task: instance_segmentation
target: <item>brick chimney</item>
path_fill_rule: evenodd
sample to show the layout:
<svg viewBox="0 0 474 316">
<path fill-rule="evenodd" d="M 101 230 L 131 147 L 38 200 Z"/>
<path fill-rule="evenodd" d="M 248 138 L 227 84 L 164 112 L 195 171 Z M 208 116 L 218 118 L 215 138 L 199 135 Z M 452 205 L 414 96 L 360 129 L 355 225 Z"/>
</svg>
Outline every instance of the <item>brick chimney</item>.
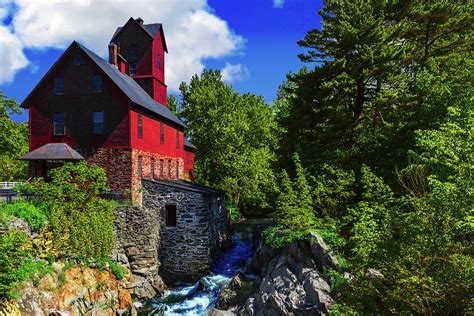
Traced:
<svg viewBox="0 0 474 316">
<path fill-rule="evenodd" d="M 136 19 L 136 23 L 137 21 L 139 25 L 140 24 L 142 26 L 143 26 L 144 20 L 140 17 Z"/>
<path fill-rule="evenodd" d="M 112 42 L 110 42 L 108 46 L 109 50 L 109 63 L 113 65 L 118 68 L 118 56 L 117 58 L 118 49 L 116 44 Z"/>
</svg>

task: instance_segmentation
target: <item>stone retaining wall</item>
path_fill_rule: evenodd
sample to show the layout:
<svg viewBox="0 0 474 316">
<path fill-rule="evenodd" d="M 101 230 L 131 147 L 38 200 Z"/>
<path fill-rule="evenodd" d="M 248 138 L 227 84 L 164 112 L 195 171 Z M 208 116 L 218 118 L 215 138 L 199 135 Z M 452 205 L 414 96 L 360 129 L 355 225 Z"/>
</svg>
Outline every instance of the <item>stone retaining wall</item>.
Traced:
<svg viewBox="0 0 474 316">
<path fill-rule="evenodd" d="M 160 274 L 166 282 L 171 283 L 196 280 L 209 272 L 212 261 L 211 252 L 226 240 L 228 225 L 224 194 L 205 194 L 159 184 L 155 182 L 144 180 L 143 206 L 159 215 L 161 228 L 160 235 Z M 176 204 L 177 225 L 172 227 L 166 227 L 164 212 L 165 204 Z"/>
<path fill-rule="evenodd" d="M 133 275 L 129 290 L 130 289 L 137 297 L 144 298 L 156 296 L 156 292 L 163 292 L 164 286 L 159 274 L 160 263 L 159 259 L 160 231 L 159 214 L 143 207 L 135 206 L 119 206 L 115 208 L 115 214 L 116 218 L 115 222 L 116 244 L 115 248 L 112 254 L 113 259 L 129 267 Z"/>
</svg>

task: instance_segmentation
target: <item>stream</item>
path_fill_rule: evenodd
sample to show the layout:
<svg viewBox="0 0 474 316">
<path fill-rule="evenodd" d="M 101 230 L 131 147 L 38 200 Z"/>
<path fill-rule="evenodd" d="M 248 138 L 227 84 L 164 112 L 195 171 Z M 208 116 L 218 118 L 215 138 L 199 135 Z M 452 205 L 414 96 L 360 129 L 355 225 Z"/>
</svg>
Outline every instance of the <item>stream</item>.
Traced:
<svg viewBox="0 0 474 316">
<path fill-rule="evenodd" d="M 143 306 L 138 309 L 139 315 L 206 315 L 206 310 L 215 306 L 222 288 L 229 283 L 234 273 L 243 268 L 252 256 L 252 227 L 254 223 L 248 221 L 233 226 L 234 234 L 232 235 L 233 247 L 225 251 L 221 255 L 214 263 L 210 274 L 203 277 L 196 283 L 183 285 L 170 290 L 165 295 L 143 302 Z"/>
</svg>

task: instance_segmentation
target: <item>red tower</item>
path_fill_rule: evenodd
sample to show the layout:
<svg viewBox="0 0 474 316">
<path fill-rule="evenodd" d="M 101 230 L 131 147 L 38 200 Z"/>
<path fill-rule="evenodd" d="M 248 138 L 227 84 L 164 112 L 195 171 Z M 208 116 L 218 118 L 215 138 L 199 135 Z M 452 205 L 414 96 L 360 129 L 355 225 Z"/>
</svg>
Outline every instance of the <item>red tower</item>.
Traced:
<svg viewBox="0 0 474 316">
<path fill-rule="evenodd" d="M 115 60 L 113 54 L 110 62 L 116 64 L 119 69 L 134 78 L 151 97 L 160 104 L 166 106 L 167 104 L 167 87 L 165 83 L 165 52 L 168 53 L 162 23 L 144 24 L 141 18 L 136 19 L 130 18 L 124 26 L 117 29 L 110 42 L 109 49 L 115 45 L 118 56 Z"/>
</svg>

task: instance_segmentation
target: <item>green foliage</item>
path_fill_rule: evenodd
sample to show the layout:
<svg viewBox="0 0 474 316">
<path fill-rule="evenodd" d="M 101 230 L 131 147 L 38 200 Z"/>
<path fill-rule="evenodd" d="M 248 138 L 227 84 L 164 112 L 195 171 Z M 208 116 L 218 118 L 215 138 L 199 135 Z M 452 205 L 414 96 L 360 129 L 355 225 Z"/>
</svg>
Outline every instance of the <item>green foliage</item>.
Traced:
<svg viewBox="0 0 474 316">
<path fill-rule="evenodd" d="M 294 160 L 296 175 L 295 179 L 292 182 L 285 170 L 283 170 L 280 179 L 281 187 L 279 190 L 276 205 L 276 220 L 279 225 L 296 231 L 303 231 L 307 230 L 315 224 L 315 215 L 312 206 L 313 202 L 312 200 L 311 187 L 307 180 L 306 170 L 302 166 L 298 156 L 296 153 L 293 158 Z"/>
<path fill-rule="evenodd" d="M 50 213 L 49 227 L 53 233 L 54 246 L 56 251 L 64 256 L 101 257 L 109 255 L 114 243 L 113 221 L 114 223 L 113 203 L 103 199 L 100 195 L 107 191 L 107 179 L 104 171 L 99 167 L 80 162 L 81 163 L 67 163 L 62 167 L 51 170 L 51 182 L 47 183 L 42 179 L 36 179 L 30 187 L 41 202 L 48 206 Z"/>
<path fill-rule="evenodd" d="M 324 274 L 328 279 L 329 277 L 331 288 L 331 292 L 335 293 L 339 293 L 340 290 L 342 286 L 346 283 L 346 279 L 344 277 L 342 273 L 334 269 L 328 268 L 324 270 Z"/>
<path fill-rule="evenodd" d="M 353 261 L 360 265 L 365 265 L 369 264 L 371 258 L 376 258 L 378 246 L 382 241 L 383 233 L 390 227 L 385 227 L 384 222 L 387 216 L 387 210 L 390 206 L 392 199 L 392 190 L 384 183 L 382 179 L 374 175 L 368 167 L 364 165 L 361 170 L 362 177 L 360 181 L 363 191 L 361 201 L 349 208 L 346 221 L 353 223 L 352 228 L 352 235 L 349 241 L 352 253 L 354 257 Z"/>
<path fill-rule="evenodd" d="M 15 159 L 28 151 L 28 125 L 24 123 L 17 123 L 10 119 L 10 115 L 23 113 L 15 100 L 9 99 L 0 91 L 0 181 L 4 181 L 27 180 L 27 163 Z"/>
<path fill-rule="evenodd" d="M 22 261 L 20 265 L 16 271 L 16 278 L 18 283 L 25 281 L 32 281 L 36 287 L 39 283 L 40 279 L 49 273 L 53 273 L 55 271 L 52 267 L 47 261 L 41 260 L 26 259 Z"/>
<path fill-rule="evenodd" d="M 318 172 L 316 177 L 313 180 L 313 202 L 317 213 L 322 217 L 337 218 L 341 218 L 345 215 L 347 206 L 355 197 L 354 187 L 355 185 L 355 176 L 353 171 L 346 171 L 342 168 L 338 168 L 332 165 L 324 164 Z"/>
<path fill-rule="evenodd" d="M 15 218 L 22 218 L 26 220 L 31 228 L 35 229 L 39 229 L 48 219 L 48 211 L 46 207 L 37 203 L 20 200 L 16 202 L 7 204 L 0 205 L 0 217 L 4 223 L 5 222 Z"/>
<path fill-rule="evenodd" d="M 235 92 L 231 86 L 223 83 L 220 71 L 206 70 L 200 76 L 194 75 L 189 84 L 183 83 L 180 88 L 182 100 L 180 116 L 184 119 L 188 127 L 189 136 L 196 148 L 195 170 L 197 181 L 225 190 L 228 194 L 233 204 L 241 210 L 249 212 L 257 207 L 267 207 L 269 198 L 274 188 L 274 179 L 272 164 L 275 160 L 274 150 L 277 140 L 275 132 L 277 128 L 272 109 L 264 102 L 263 98 L 252 94 L 241 95 Z"/>
<path fill-rule="evenodd" d="M 473 4 L 467 1 L 362 1 L 326 1 L 321 12 L 321 28 L 309 31 L 299 44 L 309 50 L 299 58 L 315 66 L 290 74 L 280 88 L 275 102 L 276 118 L 280 128 L 279 167 L 287 169 L 293 152 L 298 153 L 313 185 L 313 204 L 317 217 L 315 227 L 322 227 L 321 223 L 335 222 L 335 228 L 320 231 L 347 259 L 354 281 L 340 286 L 341 300 L 331 313 L 336 315 L 399 314 L 470 314 L 474 309 L 471 295 L 474 291 L 472 239 L 474 230 L 472 210 L 473 192 L 473 97 L 472 80 Z M 279 205 L 292 206 L 295 191 L 288 176 L 282 178 L 284 200 Z M 372 279 L 363 276 L 368 268 L 378 269 L 385 277 Z M 343 235 L 344 241 L 337 241 Z"/>
<path fill-rule="evenodd" d="M 232 222 L 236 222 L 240 220 L 242 217 L 242 216 L 238 208 L 233 205 L 233 204 L 229 202 L 231 201 L 227 201 L 227 205 L 226 206 L 230 213 L 230 217 Z"/>
<path fill-rule="evenodd" d="M 293 230 L 290 228 L 284 226 L 280 226 L 276 225 L 268 228 L 263 232 L 264 241 L 266 245 L 272 248 L 278 249 L 283 247 L 296 241 L 301 240 L 307 239 L 309 235 L 309 231 L 307 230 L 303 231 Z"/>
<path fill-rule="evenodd" d="M 462 314 L 473 309 L 468 293 L 474 292 L 472 245 L 473 231 L 472 214 L 473 186 L 471 176 L 473 161 L 472 143 L 473 113 L 472 108 L 466 107 L 463 98 L 458 103 L 453 99 L 444 123 L 437 129 L 417 132 L 416 149 L 410 153 L 412 164 L 427 171 L 425 181 L 411 181 L 403 186 L 408 189 L 404 195 L 394 199 L 385 184 L 366 171 L 363 199 L 351 212 L 355 219 L 351 241 L 353 258 L 352 263 L 356 279 L 345 294 L 347 304 L 364 314 L 376 310 L 382 312 L 390 310 L 396 313 L 441 314 Z M 374 267 L 380 270 L 384 276 L 384 282 L 363 278 L 364 270 L 369 267 Z M 405 177 L 401 179 L 407 183 L 408 173 L 402 170 Z M 416 187 L 416 183 L 422 183 L 423 189 Z M 406 168 L 412 171 L 411 164 Z"/>
<path fill-rule="evenodd" d="M 17 276 L 16 272 L 23 260 L 29 256 L 29 251 L 27 247 L 27 234 L 12 230 L 0 235 L 0 301 L 10 298 L 14 295 L 14 289 L 17 283 Z"/>
<path fill-rule="evenodd" d="M 94 262 L 96 263 L 98 269 L 103 270 L 110 270 L 111 273 L 115 275 L 115 277 L 119 280 L 123 280 L 124 276 L 125 276 L 124 271 L 116 262 L 107 258 L 100 258 Z"/>
</svg>

